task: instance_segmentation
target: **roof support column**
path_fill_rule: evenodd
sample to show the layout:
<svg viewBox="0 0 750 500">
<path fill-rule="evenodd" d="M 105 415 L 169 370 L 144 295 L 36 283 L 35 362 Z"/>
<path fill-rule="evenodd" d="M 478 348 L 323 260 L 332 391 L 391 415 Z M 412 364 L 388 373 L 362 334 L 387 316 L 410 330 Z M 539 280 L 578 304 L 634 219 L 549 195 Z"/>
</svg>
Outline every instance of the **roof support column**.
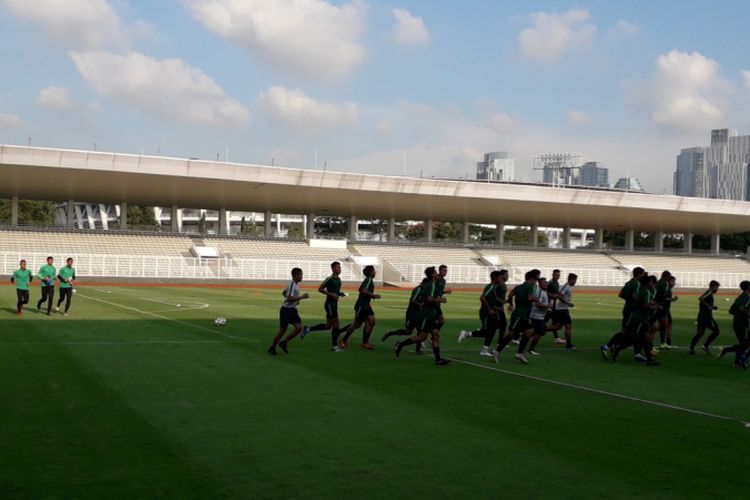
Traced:
<svg viewBox="0 0 750 500">
<path fill-rule="evenodd" d="M 174 204 L 171 208 L 171 214 L 170 218 L 171 226 L 171 232 L 176 233 L 180 232 L 181 225 L 180 216 L 180 212 L 179 208 Z"/>
<path fill-rule="evenodd" d="M 634 240 L 635 234 L 633 229 L 632 229 L 625 231 L 625 249 L 630 252 L 634 251 Z"/>
<path fill-rule="evenodd" d="M 307 239 L 314 239 L 315 237 L 315 214 L 311 213 L 310 212 L 307 216 L 307 226 L 306 235 Z"/>
<path fill-rule="evenodd" d="M 390 217 L 388 220 L 388 242 L 392 242 L 395 241 L 396 224 L 395 219 L 396 218 Z"/>
<path fill-rule="evenodd" d="M 272 215 L 270 211 L 266 210 L 264 214 L 264 237 L 269 238 L 273 236 Z"/>
<path fill-rule="evenodd" d="M 74 200 L 68 200 L 67 204 L 66 219 L 66 227 L 73 229 L 74 225 L 75 205 Z"/>
<path fill-rule="evenodd" d="M 530 227 L 530 232 L 529 237 L 530 241 L 530 245 L 535 248 L 538 246 L 538 225 L 534 225 Z"/>
<path fill-rule="evenodd" d="M 570 249 L 571 247 L 571 228 L 566 226 L 563 230 L 562 239 L 562 248 L 566 249 Z"/>
<path fill-rule="evenodd" d="M 715 255 L 719 255 L 720 253 L 720 233 L 716 233 L 711 235 L 711 254 Z"/>
<path fill-rule="evenodd" d="M 688 233 L 684 233 L 683 238 L 683 248 L 685 252 L 689 254 L 693 253 L 693 247 L 692 243 L 693 237 L 693 233 L 689 232 Z"/>
<path fill-rule="evenodd" d="M 654 236 L 655 242 L 654 248 L 656 252 L 663 252 L 664 248 L 664 232 L 662 231 L 657 231 Z"/>
<path fill-rule="evenodd" d="M 461 225 L 461 237 L 462 243 L 467 244 L 469 243 L 470 239 L 470 233 L 469 229 L 470 225 L 468 221 L 464 221 Z"/>
<path fill-rule="evenodd" d="M 428 244 L 433 242 L 433 221 L 431 218 L 424 221 L 424 236 Z"/>
<path fill-rule="evenodd" d="M 227 210 L 222 208 L 223 209 L 219 209 L 219 227 L 218 229 L 219 235 L 225 235 L 229 234 L 228 219 L 228 214 Z"/>
<path fill-rule="evenodd" d="M 358 221 L 357 217 L 354 215 L 350 215 L 348 222 L 348 237 L 349 241 L 354 241 L 357 239 Z"/>
<path fill-rule="evenodd" d="M 504 242 L 505 228 L 504 224 L 496 224 L 496 228 L 495 243 L 498 246 L 504 246 Z"/>
<path fill-rule="evenodd" d="M 15 195 L 11 200 L 11 226 L 18 226 L 19 210 L 19 198 Z"/>
<path fill-rule="evenodd" d="M 603 228 L 600 227 L 595 229 L 595 243 L 596 249 L 601 250 L 603 250 L 604 246 L 604 232 Z"/>
<path fill-rule="evenodd" d="M 127 216 L 127 203 L 125 202 L 121 202 L 120 207 L 120 229 L 123 230 L 127 230 L 128 223 Z"/>
</svg>

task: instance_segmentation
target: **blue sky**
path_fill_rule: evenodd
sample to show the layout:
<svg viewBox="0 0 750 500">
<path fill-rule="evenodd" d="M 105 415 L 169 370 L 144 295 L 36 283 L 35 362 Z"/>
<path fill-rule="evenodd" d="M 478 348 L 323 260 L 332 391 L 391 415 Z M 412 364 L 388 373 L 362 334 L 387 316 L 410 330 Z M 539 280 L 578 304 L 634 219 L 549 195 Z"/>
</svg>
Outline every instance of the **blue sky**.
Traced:
<svg viewBox="0 0 750 500">
<path fill-rule="evenodd" d="M 476 1 L 325 2 L 320 0 L 66 0 L 0 0 L 0 54 L 4 69 L 0 87 L 0 143 L 61 147 L 155 154 L 223 160 L 228 150 L 230 161 L 314 168 L 317 150 L 318 168 L 400 175 L 405 161 L 408 174 L 431 176 L 471 176 L 483 152 L 506 149 L 516 160 L 518 180 L 536 180 L 539 174 L 528 169 L 532 155 L 546 152 L 575 151 L 609 166 L 611 179 L 628 174 L 639 177 L 648 190 L 670 192 L 675 156 L 682 147 L 707 144 L 711 127 L 731 127 L 750 134 L 750 63 L 745 33 L 750 4 L 739 1 L 522 2 Z"/>
</svg>

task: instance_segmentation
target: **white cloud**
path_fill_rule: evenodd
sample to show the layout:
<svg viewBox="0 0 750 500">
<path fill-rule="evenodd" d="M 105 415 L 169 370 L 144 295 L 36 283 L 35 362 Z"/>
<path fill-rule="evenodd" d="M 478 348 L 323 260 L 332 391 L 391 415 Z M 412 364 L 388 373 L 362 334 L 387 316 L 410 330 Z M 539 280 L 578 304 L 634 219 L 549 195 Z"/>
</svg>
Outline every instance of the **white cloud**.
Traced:
<svg viewBox="0 0 750 500">
<path fill-rule="evenodd" d="M 79 49 L 98 49 L 108 47 L 121 47 L 125 45 L 125 39 L 122 26 L 118 15 L 107 0 L 49 0 L 41 1 L 19 0 L 4 0 L 5 7 L 15 16 L 41 26 L 51 39 Z"/>
<path fill-rule="evenodd" d="M 641 88 L 638 97 L 641 104 L 645 106 L 655 124 L 668 129 L 680 131 L 707 130 L 713 126 L 721 125 L 725 119 L 727 108 L 726 97 L 731 87 L 721 76 L 719 63 L 696 52 L 689 53 L 675 50 L 657 58 L 655 72 L 651 80 Z"/>
<path fill-rule="evenodd" d="M 591 16 L 588 10 L 582 9 L 571 9 L 564 13 L 548 12 L 538 12 L 531 15 L 533 26 L 525 29 L 519 35 L 518 40 L 521 55 L 526 58 L 546 63 L 550 63 L 558 60 L 567 52 L 588 44 L 594 40 L 597 32 L 596 26 L 590 23 Z"/>
<path fill-rule="evenodd" d="M 743 70 L 741 73 L 743 76 L 745 83 L 750 90 L 750 70 Z"/>
<path fill-rule="evenodd" d="M 217 34 L 248 50 L 272 65 L 293 73 L 322 80 L 339 78 L 347 74 L 364 60 L 365 50 L 360 42 L 367 10 L 365 4 L 359 1 L 339 6 L 320 0 L 298 0 L 282 2 L 275 0 L 183 0 L 184 4 L 198 22 Z"/>
<path fill-rule="evenodd" d="M 72 99 L 68 88 L 64 87 L 51 86 L 41 91 L 36 102 L 40 107 L 59 110 L 66 110 L 74 107 L 74 103 Z"/>
<path fill-rule="evenodd" d="M 498 132 L 509 132 L 514 130 L 518 125 L 516 120 L 511 116 L 507 114 L 500 112 L 495 112 L 490 118 L 490 125 L 492 129 Z"/>
<path fill-rule="evenodd" d="M 579 110 L 573 109 L 568 111 L 567 115 L 568 119 L 572 124 L 577 125 L 585 125 L 589 123 L 591 119 L 588 114 Z"/>
<path fill-rule="evenodd" d="M 279 86 L 275 86 L 260 94 L 259 98 L 261 110 L 268 118 L 272 122 L 301 131 L 310 132 L 325 128 L 356 124 L 358 115 L 357 106 L 353 103 L 340 103 L 342 104 L 320 102 L 308 96 L 301 89 L 290 89 Z"/>
<path fill-rule="evenodd" d="M 618 20 L 616 24 L 607 32 L 608 37 L 613 38 L 626 37 L 634 37 L 641 33 L 641 27 L 638 25 L 625 20 Z"/>
<path fill-rule="evenodd" d="M 239 102 L 229 97 L 217 83 L 199 69 L 189 66 L 180 59 L 170 59 L 158 60 L 136 52 L 117 54 L 106 52 L 72 52 L 71 56 L 78 70 L 95 91 L 139 108 L 144 112 L 181 123 L 194 124 L 223 125 L 249 122 L 250 116 L 248 110 Z"/>
<path fill-rule="evenodd" d="M 425 46 L 429 44 L 432 37 L 424 24 L 422 17 L 415 16 L 405 9 L 396 8 L 391 11 L 396 21 L 392 37 L 395 43 L 403 45 L 408 45 Z"/>
<path fill-rule="evenodd" d="M 21 126 L 22 122 L 21 118 L 19 116 L 12 114 L 0 112 L 0 127 L 11 128 L 17 128 Z"/>
</svg>

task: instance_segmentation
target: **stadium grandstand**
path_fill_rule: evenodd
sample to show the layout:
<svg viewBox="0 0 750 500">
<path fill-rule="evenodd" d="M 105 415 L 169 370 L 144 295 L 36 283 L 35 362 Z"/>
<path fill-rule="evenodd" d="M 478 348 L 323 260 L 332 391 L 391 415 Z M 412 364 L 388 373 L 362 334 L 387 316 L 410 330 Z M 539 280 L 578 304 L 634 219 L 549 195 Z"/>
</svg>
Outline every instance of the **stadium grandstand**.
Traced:
<svg viewBox="0 0 750 500">
<path fill-rule="evenodd" d="M 702 287 L 710 278 L 736 285 L 750 268 L 745 256 L 721 253 L 719 235 L 745 231 L 750 225 L 750 204 L 743 202 L 541 186 L 478 183 L 464 181 L 327 172 L 160 157 L 0 145 L 0 198 L 11 199 L 11 219 L 0 228 L 0 274 L 8 275 L 23 257 L 35 268 L 50 254 L 59 259 L 74 257 L 80 276 L 101 278 L 251 280 L 285 280 L 291 267 L 303 267 L 309 280 L 319 280 L 328 274 L 330 261 L 341 261 L 343 281 L 357 281 L 365 265 L 376 265 L 378 281 L 399 285 L 417 282 L 426 265 L 448 264 L 451 282 L 472 285 L 486 282 L 490 270 L 505 268 L 511 272 L 511 283 L 520 281 L 524 271 L 535 266 L 548 275 L 554 267 L 578 274 L 580 286 L 620 286 L 634 266 L 643 266 L 656 272 L 671 268 L 684 287 Z M 19 200 L 55 200 L 61 208 L 54 227 L 27 227 L 19 224 Z M 138 231 L 128 226 L 127 205 L 158 207 L 159 231 Z M 332 239 L 317 234 L 316 218 L 333 215 L 347 221 L 347 236 Z M 432 235 L 435 222 L 460 223 L 457 241 L 438 243 Z M 505 245 L 506 227 L 529 227 L 528 246 Z M 418 221 L 424 230 L 419 241 L 396 235 L 397 222 Z M 194 232 L 195 224 L 186 228 L 180 221 L 205 219 L 206 212 L 215 220 L 216 233 Z M 357 230 L 361 223 L 373 219 L 388 221 L 382 238 Z M 494 242 L 472 240 L 470 233 L 471 224 L 495 227 Z M 552 228 L 561 248 L 547 249 L 538 240 L 541 228 Z M 711 252 L 699 255 L 692 248 L 693 235 L 710 236 Z M 605 231 L 624 233 L 624 247 L 612 248 L 603 241 Z M 240 216 L 257 223 L 260 234 L 238 234 Z M 664 236 L 682 234 L 683 249 L 664 251 Z M 636 248 L 634 242 L 637 233 L 654 234 L 654 248 Z M 571 248 L 574 234 L 594 234 L 591 245 Z M 302 226 L 297 240 L 281 229 L 281 221 Z"/>
</svg>

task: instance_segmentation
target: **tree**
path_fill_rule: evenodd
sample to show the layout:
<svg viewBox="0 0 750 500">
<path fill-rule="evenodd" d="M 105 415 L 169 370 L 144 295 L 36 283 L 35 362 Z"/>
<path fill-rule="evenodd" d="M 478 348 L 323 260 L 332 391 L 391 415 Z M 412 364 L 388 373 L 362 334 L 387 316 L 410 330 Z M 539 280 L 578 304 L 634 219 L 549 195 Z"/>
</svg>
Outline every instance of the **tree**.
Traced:
<svg viewBox="0 0 750 500">
<path fill-rule="evenodd" d="M 202 234 L 206 234 L 207 230 L 207 226 L 206 217 L 205 211 L 201 213 L 201 215 L 198 226 L 199 228 L 199 233 Z"/>
<path fill-rule="evenodd" d="M 288 237 L 293 238 L 304 238 L 304 228 L 302 223 L 291 223 L 288 230 Z"/>
<path fill-rule="evenodd" d="M 18 221 L 20 225 L 51 226 L 55 225 L 55 215 L 57 208 L 57 203 L 50 201 L 20 200 L 18 210 Z M 11 223 L 11 218 L 12 204 L 11 200 L 4 199 L 0 201 L 0 223 L 7 224 Z"/>
<path fill-rule="evenodd" d="M 321 236 L 346 237 L 348 232 L 347 223 L 346 219 L 342 217 L 328 216 L 316 217 L 316 230 Z"/>
<path fill-rule="evenodd" d="M 154 213 L 154 207 L 131 206 L 127 206 L 127 225 L 135 228 L 142 228 L 146 229 L 157 228 L 158 226 Z"/>
<path fill-rule="evenodd" d="M 459 240 L 461 233 L 461 223 L 448 223 L 433 223 L 433 238 L 437 240 L 443 240 L 454 241 Z"/>
</svg>

